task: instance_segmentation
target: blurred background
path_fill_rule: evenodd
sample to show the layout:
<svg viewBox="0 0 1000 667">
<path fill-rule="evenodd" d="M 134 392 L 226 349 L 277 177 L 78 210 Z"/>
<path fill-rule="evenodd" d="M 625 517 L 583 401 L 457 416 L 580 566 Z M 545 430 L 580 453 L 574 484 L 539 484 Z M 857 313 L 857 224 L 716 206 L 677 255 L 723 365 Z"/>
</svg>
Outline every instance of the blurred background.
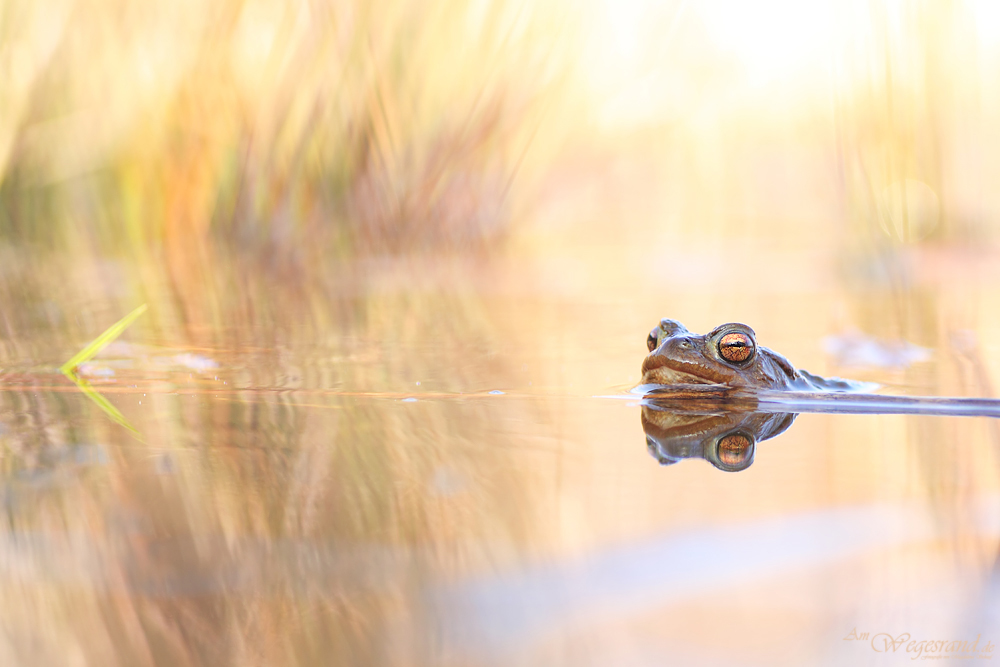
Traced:
<svg viewBox="0 0 1000 667">
<path fill-rule="evenodd" d="M 822 236 L 846 245 L 989 240 L 996 201 L 988 186 L 997 169 L 993 147 L 1000 17 L 990 3 L 792 2 L 623 3 L 413 2 L 235 2 L 145 4 L 53 2 L 3 4 L 2 229 L 5 240 L 63 249 L 132 252 L 223 242 L 257 252 L 305 254 L 302 245 L 321 246 L 323 256 L 449 248 L 464 252 L 488 249 L 543 222 L 577 225 L 626 199 L 647 209 L 643 216 L 603 221 L 605 227 L 679 235 L 751 236 L 766 231 L 795 239 Z"/>
<path fill-rule="evenodd" d="M 4 664 L 663 664 L 836 664 L 907 659 L 842 640 L 851 631 L 999 641 L 1000 431 L 989 420 L 933 417 L 804 415 L 785 433 L 759 446 L 752 468 L 727 475 L 698 460 L 661 468 L 647 453 L 638 406 L 610 399 L 638 382 L 646 334 L 664 316 L 702 333 L 725 321 L 746 321 L 768 345 L 810 371 L 879 382 L 886 392 L 993 397 L 1000 359 L 1000 7 L 990 2 L 566 1 L 482 0 L 171 0 L 0 0 L 0 506 L 0 661 Z M 53 369 L 142 302 L 148 312 L 81 373 L 141 434 L 133 437 Z"/>
</svg>

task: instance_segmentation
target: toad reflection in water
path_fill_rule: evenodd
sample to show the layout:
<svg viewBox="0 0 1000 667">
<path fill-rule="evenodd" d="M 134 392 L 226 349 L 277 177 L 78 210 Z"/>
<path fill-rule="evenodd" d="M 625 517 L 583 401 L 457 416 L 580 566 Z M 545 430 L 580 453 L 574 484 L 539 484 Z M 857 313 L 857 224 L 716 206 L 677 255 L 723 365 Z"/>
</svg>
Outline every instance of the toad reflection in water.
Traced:
<svg viewBox="0 0 1000 667">
<path fill-rule="evenodd" d="M 791 425 L 797 415 L 793 413 L 777 413 L 730 411 L 709 411 L 712 407 L 673 406 L 652 403 L 642 406 L 642 424 L 650 454 L 665 466 L 686 458 L 703 458 L 722 471 L 740 472 L 752 464 L 757 443 L 779 435 Z"/>
<path fill-rule="evenodd" d="M 992 399 L 894 396 L 865 393 L 877 385 L 836 378 L 824 378 L 796 368 L 783 356 L 758 345 L 753 329 L 739 322 L 721 325 L 706 335 L 693 334 L 675 320 L 665 319 L 647 337 L 648 354 L 642 365 L 642 383 L 633 391 L 643 395 L 642 422 L 650 452 L 661 464 L 672 464 L 684 458 L 704 458 L 723 471 L 742 471 L 753 463 L 757 443 L 781 434 L 790 426 L 799 412 L 813 412 L 855 414 L 910 414 L 1000 417 L 1000 401 Z"/>
</svg>

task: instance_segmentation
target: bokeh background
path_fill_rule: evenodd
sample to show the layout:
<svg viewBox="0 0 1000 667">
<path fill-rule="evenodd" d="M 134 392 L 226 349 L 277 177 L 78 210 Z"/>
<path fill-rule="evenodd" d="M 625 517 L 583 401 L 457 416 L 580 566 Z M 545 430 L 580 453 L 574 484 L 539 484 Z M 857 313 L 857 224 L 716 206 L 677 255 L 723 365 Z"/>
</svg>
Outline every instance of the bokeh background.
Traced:
<svg viewBox="0 0 1000 667">
<path fill-rule="evenodd" d="M 783 435 L 759 445 L 752 468 L 729 476 L 696 459 L 661 468 L 647 453 L 638 406 L 614 399 L 638 381 L 648 330 L 667 315 L 702 333 L 727 320 L 750 323 L 761 341 L 810 371 L 879 382 L 886 392 L 993 397 L 1000 361 L 1000 8 L 991 2 L 602 1 L 216 0 L 0 0 L 0 635 L 0 663 L 13 665 L 522 664 L 891 664 L 910 660 L 842 640 L 853 630 L 930 639 L 1000 639 L 998 427 L 991 420 L 937 417 L 804 415 Z M 135 439 L 53 369 L 142 302 L 148 312 L 80 373 L 135 426 Z"/>
<path fill-rule="evenodd" d="M 486 249 L 545 218 L 579 226 L 582 212 L 544 210 L 546 205 L 600 195 L 605 209 L 629 197 L 656 208 L 641 218 L 607 220 L 607 227 L 748 236 L 760 231 L 881 244 L 989 239 L 994 210 L 996 79 L 1000 19 L 990 3 L 758 3 L 579 3 L 457 2 L 149 3 L 140 8 L 114 2 L 5 3 L 3 9 L 3 237 L 58 248 L 130 249 L 224 241 L 268 253 L 323 241 L 323 253 L 406 251 L 445 247 L 463 251 Z M 647 196 L 593 192 L 615 174 Z"/>
</svg>

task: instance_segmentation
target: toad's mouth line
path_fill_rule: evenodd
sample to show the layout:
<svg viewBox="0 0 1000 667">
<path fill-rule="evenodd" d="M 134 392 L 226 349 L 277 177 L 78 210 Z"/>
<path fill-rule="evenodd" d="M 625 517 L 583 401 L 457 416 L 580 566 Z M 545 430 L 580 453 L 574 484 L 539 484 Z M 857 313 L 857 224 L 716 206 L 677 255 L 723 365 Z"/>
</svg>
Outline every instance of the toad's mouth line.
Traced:
<svg viewBox="0 0 1000 667">
<path fill-rule="evenodd" d="M 645 369 L 643 380 L 644 382 L 652 384 L 672 385 L 677 384 L 719 384 L 716 380 L 710 379 L 675 369 L 663 365 L 657 367 Z"/>
</svg>

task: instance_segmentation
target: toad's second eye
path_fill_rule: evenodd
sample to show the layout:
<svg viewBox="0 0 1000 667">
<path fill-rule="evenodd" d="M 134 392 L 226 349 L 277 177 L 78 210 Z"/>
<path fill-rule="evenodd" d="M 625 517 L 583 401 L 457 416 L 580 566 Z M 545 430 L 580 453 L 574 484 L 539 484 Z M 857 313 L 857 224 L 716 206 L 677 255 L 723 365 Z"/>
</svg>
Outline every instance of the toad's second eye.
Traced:
<svg viewBox="0 0 1000 667">
<path fill-rule="evenodd" d="M 657 331 L 658 330 L 654 329 L 647 338 L 647 346 L 649 351 L 652 352 L 656 348 L 657 344 Z"/>
<path fill-rule="evenodd" d="M 732 363 L 740 364 L 748 361 L 753 357 L 755 345 L 753 341 L 747 334 L 740 332 L 733 332 L 723 336 L 719 341 L 718 346 L 718 350 L 720 355 L 723 359 Z"/>
</svg>

